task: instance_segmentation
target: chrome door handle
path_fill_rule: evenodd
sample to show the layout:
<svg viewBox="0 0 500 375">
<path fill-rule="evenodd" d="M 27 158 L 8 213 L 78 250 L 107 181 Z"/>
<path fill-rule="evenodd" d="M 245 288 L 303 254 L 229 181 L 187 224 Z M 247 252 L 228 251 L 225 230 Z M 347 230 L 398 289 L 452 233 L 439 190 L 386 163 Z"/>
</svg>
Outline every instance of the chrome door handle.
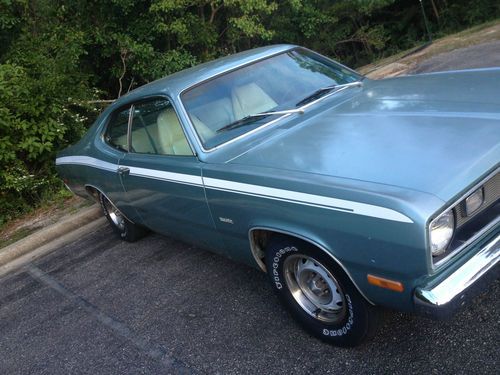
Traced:
<svg viewBox="0 0 500 375">
<path fill-rule="evenodd" d="M 118 167 L 118 171 L 117 169 L 118 174 L 122 176 L 124 175 L 128 175 L 130 173 L 130 169 L 127 167 Z"/>
</svg>

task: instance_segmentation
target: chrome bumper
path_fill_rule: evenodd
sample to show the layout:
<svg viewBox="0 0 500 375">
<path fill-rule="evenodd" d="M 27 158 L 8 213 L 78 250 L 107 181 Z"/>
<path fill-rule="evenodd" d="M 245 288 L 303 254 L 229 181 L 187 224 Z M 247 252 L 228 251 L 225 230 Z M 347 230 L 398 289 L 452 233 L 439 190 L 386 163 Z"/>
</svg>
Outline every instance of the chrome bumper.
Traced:
<svg viewBox="0 0 500 375">
<path fill-rule="evenodd" d="M 430 287 L 424 287 L 416 288 L 414 295 L 415 308 L 417 313 L 436 318 L 444 318 L 448 316 L 459 307 L 464 304 L 466 300 L 474 296 L 491 281 L 499 277 L 499 267 L 497 266 L 500 259 L 500 233 L 484 246 L 470 259 L 446 278 L 437 284 Z"/>
</svg>

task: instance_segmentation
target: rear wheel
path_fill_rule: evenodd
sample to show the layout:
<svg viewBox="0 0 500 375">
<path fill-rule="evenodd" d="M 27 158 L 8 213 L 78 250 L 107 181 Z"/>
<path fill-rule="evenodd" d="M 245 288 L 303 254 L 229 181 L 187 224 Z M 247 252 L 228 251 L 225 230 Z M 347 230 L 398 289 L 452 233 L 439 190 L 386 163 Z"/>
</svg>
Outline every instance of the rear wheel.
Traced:
<svg viewBox="0 0 500 375">
<path fill-rule="evenodd" d="M 114 232 L 122 239 L 129 242 L 133 242 L 143 237 L 147 232 L 145 229 L 133 223 L 124 216 L 121 212 L 107 197 L 102 194 L 99 194 L 99 201 L 102 208 L 104 214 L 111 226 Z"/>
<path fill-rule="evenodd" d="M 355 346 L 373 334 L 376 326 L 378 311 L 365 300 L 339 265 L 325 252 L 303 241 L 284 236 L 277 236 L 270 241 L 266 251 L 266 266 L 273 286 L 281 301 L 290 311 L 293 317 L 308 331 L 313 335 L 332 344 L 340 346 Z"/>
</svg>

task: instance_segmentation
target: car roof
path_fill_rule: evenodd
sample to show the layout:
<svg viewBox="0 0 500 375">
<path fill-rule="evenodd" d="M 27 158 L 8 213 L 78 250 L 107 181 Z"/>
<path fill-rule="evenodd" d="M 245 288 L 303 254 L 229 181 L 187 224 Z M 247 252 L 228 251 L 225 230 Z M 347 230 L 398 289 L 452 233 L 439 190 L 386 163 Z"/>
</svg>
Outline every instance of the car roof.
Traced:
<svg viewBox="0 0 500 375">
<path fill-rule="evenodd" d="M 183 70 L 147 84 L 138 88 L 123 96 L 113 103 L 113 107 L 119 106 L 130 101 L 136 100 L 142 97 L 164 93 L 168 93 L 173 96 L 176 96 L 184 90 L 198 83 L 225 72 L 247 64 L 297 47 L 298 46 L 287 44 L 281 44 L 261 47 L 230 55 Z"/>
</svg>

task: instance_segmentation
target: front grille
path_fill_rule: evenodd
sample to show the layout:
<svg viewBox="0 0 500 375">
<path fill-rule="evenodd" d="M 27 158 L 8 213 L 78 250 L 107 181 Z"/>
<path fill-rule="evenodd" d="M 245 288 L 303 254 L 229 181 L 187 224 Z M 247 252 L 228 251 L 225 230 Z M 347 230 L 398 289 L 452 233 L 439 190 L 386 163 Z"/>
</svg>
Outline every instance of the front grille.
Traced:
<svg viewBox="0 0 500 375">
<path fill-rule="evenodd" d="M 497 172 L 460 200 L 453 208 L 455 219 L 455 232 L 446 252 L 436 257 L 432 258 L 434 266 L 439 266 L 452 256 L 458 253 L 477 238 L 484 232 L 489 232 L 487 228 L 491 228 L 497 226 L 500 215 L 500 172 Z M 468 196 L 481 187 L 483 188 L 484 200 L 481 206 L 474 212 L 468 216 L 466 215 L 465 204 L 465 200 Z"/>
<path fill-rule="evenodd" d="M 500 197 L 500 173 L 496 173 L 494 176 L 484 183 L 483 188 L 484 197 L 484 201 L 477 211 L 474 212 L 469 216 L 466 215 L 465 204 L 465 199 L 456 206 L 455 209 L 456 225 L 457 229 L 461 227 L 485 210 L 493 205 Z"/>
</svg>

